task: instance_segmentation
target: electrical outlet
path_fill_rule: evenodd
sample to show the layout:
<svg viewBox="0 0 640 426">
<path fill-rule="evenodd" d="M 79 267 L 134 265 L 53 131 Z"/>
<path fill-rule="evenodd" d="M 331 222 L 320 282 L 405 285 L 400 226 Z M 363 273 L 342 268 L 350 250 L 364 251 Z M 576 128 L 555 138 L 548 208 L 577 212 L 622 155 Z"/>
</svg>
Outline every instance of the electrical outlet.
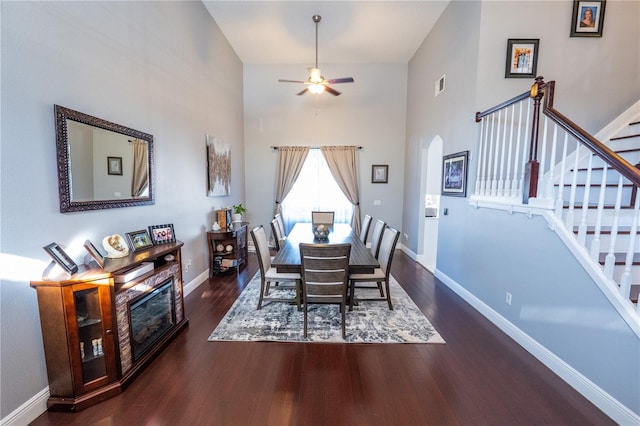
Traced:
<svg viewBox="0 0 640 426">
<path fill-rule="evenodd" d="M 506 298 L 505 300 L 508 305 L 511 305 L 512 301 L 512 294 L 508 292 L 506 292 Z"/>
<path fill-rule="evenodd" d="M 374 200 L 373 204 L 377 206 L 380 206 L 381 204 L 381 200 Z"/>
<path fill-rule="evenodd" d="M 409 239 L 409 237 L 407 233 L 404 233 L 404 239 L 408 241 Z"/>
<path fill-rule="evenodd" d="M 186 260 L 184 264 L 184 270 L 185 272 L 189 270 L 191 267 L 191 260 Z"/>
</svg>

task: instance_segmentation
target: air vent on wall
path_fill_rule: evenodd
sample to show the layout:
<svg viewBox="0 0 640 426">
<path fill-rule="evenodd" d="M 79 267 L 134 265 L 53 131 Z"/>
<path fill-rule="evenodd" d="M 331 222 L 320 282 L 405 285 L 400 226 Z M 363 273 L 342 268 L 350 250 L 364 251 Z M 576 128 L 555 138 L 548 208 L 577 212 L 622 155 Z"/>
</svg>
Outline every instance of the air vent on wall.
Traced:
<svg viewBox="0 0 640 426">
<path fill-rule="evenodd" d="M 440 93 L 444 91 L 445 87 L 445 79 L 446 75 L 444 75 L 438 79 L 435 83 L 435 92 L 434 96 L 438 96 Z"/>
</svg>

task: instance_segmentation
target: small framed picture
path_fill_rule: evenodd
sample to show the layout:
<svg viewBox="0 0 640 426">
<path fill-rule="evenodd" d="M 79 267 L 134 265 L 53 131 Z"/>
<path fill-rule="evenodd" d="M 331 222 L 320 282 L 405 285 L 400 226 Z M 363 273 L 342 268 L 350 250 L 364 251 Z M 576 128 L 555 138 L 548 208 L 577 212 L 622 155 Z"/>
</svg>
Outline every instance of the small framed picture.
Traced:
<svg viewBox="0 0 640 426">
<path fill-rule="evenodd" d="M 57 243 L 53 242 L 43 247 L 43 248 L 55 262 L 67 272 L 70 274 L 72 274 L 78 271 L 78 266 Z"/>
<path fill-rule="evenodd" d="M 505 78 L 536 78 L 539 44 L 539 39 L 508 39 L 507 46 L 506 64 L 505 73 Z"/>
<path fill-rule="evenodd" d="M 372 172 L 371 183 L 388 183 L 388 165 L 372 165 Z"/>
<path fill-rule="evenodd" d="M 86 250 L 96 262 L 100 268 L 104 268 L 105 260 L 105 258 L 94 245 L 90 240 L 86 240 L 84 244 L 84 247 Z"/>
<path fill-rule="evenodd" d="M 126 233 L 127 239 L 131 248 L 133 252 L 148 248 L 153 246 L 153 243 L 147 230 L 140 230 Z"/>
<path fill-rule="evenodd" d="M 467 168 L 468 164 L 468 151 L 464 151 L 453 154 L 447 155 L 443 157 L 443 166 L 442 189 L 441 194 L 443 195 L 465 197 L 466 193 Z"/>
<path fill-rule="evenodd" d="M 171 243 L 176 241 L 175 236 L 173 224 L 163 224 L 161 225 L 157 225 L 149 226 L 149 231 L 153 244 L 156 245 L 162 244 Z"/>
<path fill-rule="evenodd" d="M 605 0 L 595 1 L 588 1 L 574 0 L 573 5 L 572 21 L 571 26 L 570 37 L 602 37 L 602 32 L 604 20 L 605 6 Z"/>
<path fill-rule="evenodd" d="M 122 162 L 122 157 L 113 157 L 109 156 L 108 158 L 107 156 L 107 167 L 108 175 L 123 175 Z"/>
</svg>

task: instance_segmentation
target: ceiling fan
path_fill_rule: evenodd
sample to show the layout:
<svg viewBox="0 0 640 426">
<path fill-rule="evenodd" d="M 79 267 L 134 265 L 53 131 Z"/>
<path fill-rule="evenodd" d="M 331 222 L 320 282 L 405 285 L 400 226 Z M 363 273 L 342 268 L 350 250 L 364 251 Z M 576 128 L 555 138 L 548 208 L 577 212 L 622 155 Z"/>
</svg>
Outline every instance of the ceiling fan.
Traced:
<svg viewBox="0 0 640 426">
<path fill-rule="evenodd" d="M 318 67 L 318 24 L 321 20 L 321 16 L 316 14 L 312 16 L 313 21 L 316 25 L 316 46 L 315 67 L 309 69 L 309 77 L 306 81 L 278 79 L 279 82 L 298 83 L 307 84 L 306 88 L 296 95 L 301 95 L 307 92 L 310 92 L 314 94 L 319 94 L 325 91 L 337 96 L 341 94 L 341 92 L 339 92 L 329 86 L 330 84 L 349 83 L 355 82 L 352 77 L 332 79 L 326 79 L 321 75 L 321 71 Z"/>
</svg>

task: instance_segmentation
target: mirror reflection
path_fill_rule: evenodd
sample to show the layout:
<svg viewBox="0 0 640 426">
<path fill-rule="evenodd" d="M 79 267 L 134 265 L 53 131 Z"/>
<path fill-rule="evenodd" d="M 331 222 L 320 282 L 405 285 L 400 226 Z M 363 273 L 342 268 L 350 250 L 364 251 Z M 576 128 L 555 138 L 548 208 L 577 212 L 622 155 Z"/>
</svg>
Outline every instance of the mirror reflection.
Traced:
<svg viewBox="0 0 640 426">
<path fill-rule="evenodd" d="M 56 105 L 56 128 L 58 159 L 58 170 L 60 197 L 60 210 L 64 212 L 111 208 L 153 204 L 152 182 L 153 148 L 153 139 L 151 135 Z"/>
</svg>

